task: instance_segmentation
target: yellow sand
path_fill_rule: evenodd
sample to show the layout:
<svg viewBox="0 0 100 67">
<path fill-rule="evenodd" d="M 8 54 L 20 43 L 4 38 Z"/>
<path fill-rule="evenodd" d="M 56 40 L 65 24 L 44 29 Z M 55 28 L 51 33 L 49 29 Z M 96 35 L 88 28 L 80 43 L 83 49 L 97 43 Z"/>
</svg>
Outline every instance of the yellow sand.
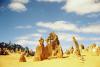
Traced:
<svg viewBox="0 0 100 67">
<path fill-rule="evenodd" d="M 28 62 L 18 62 L 19 56 L 21 55 L 17 54 L 10 54 L 12 55 L 4 56 L 0 56 L 0 67 L 100 67 L 100 56 L 92 56 L 88 54 L 87 53 L 84 57 L 84 61 L 82 61 L 78 58 L 72 55 L 70 57 L 55 59 L 45 60 L 43 61 L 33 62 L 33 57 L 26 57 L 27 61 Z"/>
</svg>

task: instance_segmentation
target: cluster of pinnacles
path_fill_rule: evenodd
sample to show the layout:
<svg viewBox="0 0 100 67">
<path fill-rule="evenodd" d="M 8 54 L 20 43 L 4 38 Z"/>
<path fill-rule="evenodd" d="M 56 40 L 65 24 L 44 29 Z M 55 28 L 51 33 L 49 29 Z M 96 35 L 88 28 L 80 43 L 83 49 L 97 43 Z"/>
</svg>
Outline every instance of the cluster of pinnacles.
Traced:
<svg viewBox="0 0 100 67">
<path fill-rule="evenodd" d="M 90 52 L 95 53 L 95 55 L 99 56 L 100 54 L 100 47 L 95 44 L 93 44 L 89 46 L 86 48 L 85 48 L 83 44 L 79 45 L 78 42 L 74 36 L 73 35 L 72 39 L 74 43 L 74 45 L 70 48 L 68 50 L 67 49 L 65 53 L 63 53 L 62 46 L 61 48 L 60 42 L 57 35 L 53 32 L 51 32 L 46 40 L 45 40 L 41 37 L 39 40 L 39 43 L 37 47 L 36 48 L 35 54 L 34 57 L 34 61 L 41 61 L 46 59 L 57 58 L 63 58 L 64 54 L 69 55 L 72 54 L 78 57 L 82 60 L 84 59 L 82 55 L 82 52 Z M 20 60 L 18 61 L 22 62 L 26 62 L 25 55 L 25 53 L 22 53 L 21 57 L 20 55 Z M 44 46 L 44 41 L 47 41 L 46 42 L 46 46 Z"/>
<path fill-rule="evenodd" d="M 63 53 L 59 40 L 57 35 L 53 32 L 52 33 L 51 32 L 46 40 L 47 45 L 45 47 L 44 44 L 44 40 L 45 39 L 41 38 L 40 37 L 39 44 L 36 48 L 36 50 L 34 58 L 35 61 L 38 61 L 51 58 L 53 57 L 62 58 L 63 57 Z"/>
</svg>

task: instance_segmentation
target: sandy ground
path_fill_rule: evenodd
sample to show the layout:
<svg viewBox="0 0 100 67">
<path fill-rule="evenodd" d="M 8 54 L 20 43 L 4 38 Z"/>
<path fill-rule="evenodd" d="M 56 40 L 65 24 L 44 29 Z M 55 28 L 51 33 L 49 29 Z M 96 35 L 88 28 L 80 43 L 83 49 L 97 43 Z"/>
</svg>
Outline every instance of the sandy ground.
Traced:
<svg viewBox="0 0 100 67">
<path fill-rule="evenodd" d="M 72 55 L 71 55 L 65 58 L 52 59 L 48 60 L 41 61 L 35 62 L 33 62 L 33 57 L 26 57 L 27 61 L 28 62 L 18 62 L 19 58 L 20 55 L 18 54 L 13 54 L 5 56 L 0 56 L 0 67 L 100 67 L 100 56 L 92 56 L 88 54 L 84 54 L 84 61 L 80 60 L 78 60 L 80 59 L 76 57 Z"/>
</svg>

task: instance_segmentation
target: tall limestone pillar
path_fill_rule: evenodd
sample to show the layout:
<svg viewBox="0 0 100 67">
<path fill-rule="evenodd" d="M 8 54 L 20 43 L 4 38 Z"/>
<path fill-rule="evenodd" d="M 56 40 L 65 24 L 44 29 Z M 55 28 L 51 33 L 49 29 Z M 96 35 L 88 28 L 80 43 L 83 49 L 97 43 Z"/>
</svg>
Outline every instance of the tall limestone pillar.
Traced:
<svg viewBox="0 0 100 67">
<path fill-rule="evenodd" d="M 42 38 L 40 38 L 38 46 L 36 48 L 35 56 L 34 57 L 34 61 L 40 61 L 45 59 L 45 55 L 44 46 L 44 39 Z"/>
<path fill-rule="evenodd" d="M 75 37 L 73 36 L 72 38 L 75 45 L 74 55 L 75 54 L 77 56 L 81 56 L 80 49 L 79 50 L 79 45 Z"/>
</svg>

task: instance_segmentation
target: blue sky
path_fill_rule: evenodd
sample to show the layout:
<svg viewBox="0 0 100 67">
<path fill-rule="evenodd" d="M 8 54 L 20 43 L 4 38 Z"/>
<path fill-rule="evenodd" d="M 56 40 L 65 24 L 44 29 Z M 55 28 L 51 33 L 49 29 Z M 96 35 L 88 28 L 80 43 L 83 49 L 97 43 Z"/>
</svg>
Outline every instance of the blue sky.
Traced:
<svg viewBox="0 0 100 67">
<path fill-rule="evenodd" d="M 3 42 L 7 42 L 11 41 L 14 43 L 22 44 L 23 46 L 27 46 L 32 49 L 34 50 L 38 43 L 37 40 L 38 42 L 39 37 L 41 37 L 41 36 L 45 39 L 46 39 L 49 33 L 53 31 L 59 36 L 59 39 L 61 43 L 63 49 L 66 49 L 72 45 L 73 45 L 72 39 L 71 38 L 73 35 L 77 37 L 77 41 L 78 40 L 80 44 L 82 44 L 86 45 L 86 46 L 90 44 L 95 43 L 98 45 L 100 45 L 100 8 L 100 1 L 98 0 L 86 0 L 82 1 L 78 0 L 41 0 L 0 0 L 0 37 L 0 42 L 5 41 Z"/>
</svg>

